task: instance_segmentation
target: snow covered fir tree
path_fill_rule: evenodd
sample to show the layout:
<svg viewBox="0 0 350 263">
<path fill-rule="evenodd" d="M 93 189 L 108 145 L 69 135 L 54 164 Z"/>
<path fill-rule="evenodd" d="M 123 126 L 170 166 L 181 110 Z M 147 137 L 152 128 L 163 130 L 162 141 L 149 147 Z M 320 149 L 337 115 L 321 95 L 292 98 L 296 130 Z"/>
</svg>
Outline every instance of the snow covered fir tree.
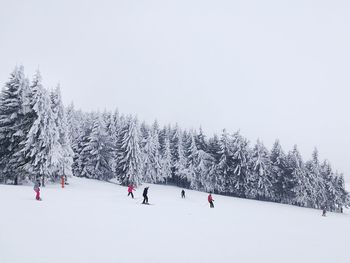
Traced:
<svg viewBox="0 0 350 263">
<path fill-rule="evenodd" d="M 331 211 L 339 211 L 350 205 L 349 195 L 345 189 L 345 184 L 343 175 L 334 170 L 327 160 L 319 160 L 318 152 L 315 148 L 310 160 L 304 161 L 296 145 L 289 153 L 283 150 L 277 139 L 271 150 L 267 149 L 261 141 L 252 144 L 238 132 L 231 133 L 225 130 L 219 135 L 207 138 L 202 130 L 183 130 L 177 125 L 160 127 L 156 121 L 152 124 L 141 123 L 133 116 L 120 114 L 117 110 L 113 112 L 94 112 L 88 113 L 75 109 L 73 104 L 64 108 L 59 85 L 53 90 L 48 90 L 43 86 L 40 73 L 36 73 L 31 82 L 25 77 L 23 66 L 15 68 L 2 90 L 0 97 L 0 182 L 7 184 L 18 184 L 40 178 L 44 185 L 47 180 L 57 182 L 61 175 L 83 177 L 107 181 L 114 179 L 122 185 L 134 184 L 136 187 L 143 183 L 169 184 L 201 191 L 211 191 L 217 194 L 275 202 L 319 209 L 325 207 Z"/>
</svg>

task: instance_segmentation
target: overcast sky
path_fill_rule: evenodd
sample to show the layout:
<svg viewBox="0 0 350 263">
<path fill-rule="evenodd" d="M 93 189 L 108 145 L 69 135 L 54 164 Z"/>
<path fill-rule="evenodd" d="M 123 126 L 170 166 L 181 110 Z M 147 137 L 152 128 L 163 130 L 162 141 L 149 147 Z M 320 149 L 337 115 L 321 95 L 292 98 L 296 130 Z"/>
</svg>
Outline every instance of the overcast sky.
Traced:
<svg viewBox="0 0 350 263">
<path fill-rule="evenodd" d="M 65 104 L 73 101 L 76 107 L 85 110 L 114 110 L 117 106 L 121 112 L 136 114 L 140 120 L 151 122 L 156 118 L 162 124 L 177 123 L 184 128 L 197 128 L 201 125 L 207 134 L 220 133 L 224 127 L 231 132 L 238 130 L 252 142 L 259 138 L 270 148 L 275 139 L 279 138 L 285 150 L 290 150 L 294 144 L 298 145 L 304 159 L 308 159 L 315 145 L 319 149 L 320 157 L 329 159 L 335 168 L 350 178 L 349 152 L 350 146 L 350 1 L 270 0 L 177 0 L 73 1 L 69 0 L 51 1 L 10 1 L 0 0 L 0 82 L 3 87 L 15 65 L 23 64 L 27 75 L 31 76 L 39 66 L 46 88 L 52 88 L 60 81 Z"/>
</svg>

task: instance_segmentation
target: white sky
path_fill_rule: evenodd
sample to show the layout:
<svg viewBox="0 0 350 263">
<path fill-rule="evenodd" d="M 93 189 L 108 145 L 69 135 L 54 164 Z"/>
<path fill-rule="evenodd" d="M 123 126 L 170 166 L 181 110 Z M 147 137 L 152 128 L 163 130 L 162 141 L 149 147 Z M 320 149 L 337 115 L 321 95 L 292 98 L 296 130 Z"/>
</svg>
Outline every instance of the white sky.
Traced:
<svg viewBox="0 0 350 263">
<path fill-rule="evenodd" d="M 321 158 L 326 158 L 350 180 L 349 154 L 350 144 L 350 90 L 350 1 L 270 0 L 180 0 L 70 1 L 66 0 L 54 1 L 10 1 L 0 0 L 0 82 L 2 87 L 16 64 L 23 64 L 27 74 L 31 76 L 39 66 L 46 85 L 53 88 L 60 81 L 65 103 L 73 101 L 77 108 L 85 110 L 98 110 L 119 108 L 120 112 L 137 114 L 140 120 L 151 122 L 157 118 L 161 124 L 178 123 L 185 128 L 197 128 L 201 125 L 206 133 L 211 134 L 226 128 L 232 132 L 238 129 L 253 143 L 259 137 L 269 148 L 278 137 L 286 152 L 296 143 L 305 159 L 309 158 L 314 147 L 318 147 Z"/>
</svg>

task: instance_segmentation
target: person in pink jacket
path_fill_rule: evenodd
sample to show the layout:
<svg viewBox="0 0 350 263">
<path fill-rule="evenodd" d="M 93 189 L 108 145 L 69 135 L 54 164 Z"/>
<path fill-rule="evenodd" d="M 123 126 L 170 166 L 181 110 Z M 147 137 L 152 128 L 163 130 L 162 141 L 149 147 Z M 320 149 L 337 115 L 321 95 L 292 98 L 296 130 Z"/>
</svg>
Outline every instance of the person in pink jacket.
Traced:
<svg viewBox="0 0 350 263">
<path fill-rule="evenodd" d="M 210 208 L 214 208 L 214 204 L 213 201 L 214 201 L 212 197 L 211 192 L 210 192 L 208 196 L 208 201 L 210 205 Z"/>
<path fill-rule="evenodd" d="M 132 184 L 131 183 L 128 187 L 128 197 L 130 194 L 132 198 L 134 198 L 133 191 L 135 190 L 136 192 L 136 190 Z"/>
</svg>

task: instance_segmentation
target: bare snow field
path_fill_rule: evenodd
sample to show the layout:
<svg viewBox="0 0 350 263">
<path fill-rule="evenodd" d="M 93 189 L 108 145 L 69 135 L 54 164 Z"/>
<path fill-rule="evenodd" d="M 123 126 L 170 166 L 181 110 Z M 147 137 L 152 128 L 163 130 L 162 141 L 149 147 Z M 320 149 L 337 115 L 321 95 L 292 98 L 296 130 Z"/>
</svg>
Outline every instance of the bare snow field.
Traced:
<svg viewBox="0 0 350 263">
<path fill-rule="evenodd" d="M 312 263 L 349 263 L 350 259 L 348 254 L 350 243 L 350 211 L 346 210 L 344 214 L 328 213 L 327 217 L 322 217 L 320 210 L 302 208 L 285 205 L 214 195 L 215 209 L 209 209 L 206 193 L 186 190 L 186 199 L 180 199 L 180 188 L 168 186 L 150 185 L 149 194 L 150 206 L 142 205 L 142 187 L 138 188 L 133 199 L 127 197 L 127 188 L 110 183 L 78 178 L 70 178 L 70 185 L 63 189 L 58 185 L 50 185 L 42 189 L 42 202 L 36 201 L 33 186 L 16 186 L 0 185 L 0 263 L 90 263 L 94 262 L 109 263 L 158 263 L 221 262 L 297 263 L 305 262 Z"/>
</svg>

